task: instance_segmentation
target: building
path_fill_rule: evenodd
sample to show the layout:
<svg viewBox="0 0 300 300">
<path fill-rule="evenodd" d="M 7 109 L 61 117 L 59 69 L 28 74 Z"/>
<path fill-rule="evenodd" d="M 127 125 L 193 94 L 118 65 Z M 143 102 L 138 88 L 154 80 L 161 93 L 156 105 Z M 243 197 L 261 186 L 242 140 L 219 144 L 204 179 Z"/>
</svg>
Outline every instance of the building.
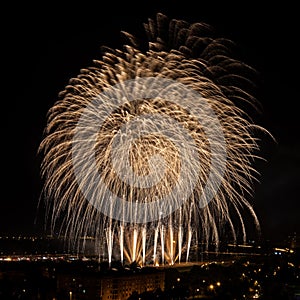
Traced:
<svg viewBox="0 0 300 300">
<path fill-rule="evenodd" d="M 158 289 L 164 290 L 165 280 L 165 273 L 162 269 L 161 271 L 153 269 L 152 273 L 148 272 L 141 272 L 134 274 L 126 274 L 115 276 L 103 277 L 101 280 L 101 300 L 117 300 L 126 299 L 135 292 L 139 294 L 146 292 L 154 291 Z"/>
<path fill-rule="evenodd" d="M 98 272 L 93 269 L 89 270 L 81 270 L 80 268 L 71 270 L 66 269 L 57 273 L 57 300 L 63 299 L 82 300 L 120 300 L 127 299 L 134 293 L 140 294 L 144 292 L 151 292 L 159 289 L 164 291 L 165 285 L 165 273 L 163 269 L 149 268 L 121 270 L 111 270 L 107 272 Z"/>
</svg>

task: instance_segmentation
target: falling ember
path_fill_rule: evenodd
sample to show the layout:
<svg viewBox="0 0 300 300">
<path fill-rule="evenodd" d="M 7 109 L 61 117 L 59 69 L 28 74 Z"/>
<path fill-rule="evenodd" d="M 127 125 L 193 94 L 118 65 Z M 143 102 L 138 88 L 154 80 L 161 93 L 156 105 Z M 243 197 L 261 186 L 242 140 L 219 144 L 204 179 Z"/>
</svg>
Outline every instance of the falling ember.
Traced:
<svg viewBox="0 0 300 300">
<path fill-rule="evenodd" d="M 215 37 L 210 26 L 203 23 L 190 24 L 182 20 L 170 20 L 160 12 L 154 20 L 150 19 L 144 26 L 147 37 L 147 41 L 139 41 L 131 34 L 123 32 L 128 42 L 122 49 L 105 49 L 101 60 L 95 60 L 92 66 L 82 70 L 76 78 L 72 78 L 60 94 L 58 100 L 49 111 L 44 138 L 38 151 L 43 157 L 41 172 L 44 183 L 43 196 L 46 202 L 53 232 L 58 229 L 70 242 L 70 246 L 78 248 L 81 236 L 93 236 L 97 242 L 105 245 L 105 257 L 110 265 L 113 260 L 141 264 L 172 264 L 189 260 L 193 243 L 213 244 L 217 249 L 224 230 L 233 242 L 246 241 L 247 225 L 244 218 L 252 215 L 252 221 L 259 233 L 259 222 L 253 208 L 247 199 L 253 195 L 253 184 L 258 178 L 252 162 L 259 158 L 258 134 L 263 133 L 270 135 L 265 129 L 253 123 L 245 107 L 257 109 L 259 104 L 253 96 L 253 83 L 256 73 L 251 67 L 232 57 L 233 42 L 227 39 Z M 95 244 L 95 250 L 102 248 Z"/>
</svg>

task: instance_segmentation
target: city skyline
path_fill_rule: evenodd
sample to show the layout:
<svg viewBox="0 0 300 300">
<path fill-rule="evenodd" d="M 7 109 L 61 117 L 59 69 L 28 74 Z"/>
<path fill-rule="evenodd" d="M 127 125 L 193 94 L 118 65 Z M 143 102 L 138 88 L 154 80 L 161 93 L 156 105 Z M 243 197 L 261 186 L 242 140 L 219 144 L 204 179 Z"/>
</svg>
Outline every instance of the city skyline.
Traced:
<svg viewBox="0 0 300 300">
<path fill-rule="evenodd" d="M 1 208 L 0 232 L 14 233 L 43 232 L 43 216 L 36 211 L 42 184 L 39 175 L 40 160 L 37 156 L 37 149 L 42 137 L 47 111 L 56 100 L 58 92 L 62 90 L 70 78 L 76 75 L 80 69 L 88 66 L 95 57 L 100 57 L 100 46 L 104 45 L 120 47 L 121 43 L 119 39 L 112 39 L 111 35 L 118 36 L 120 29 L 140 34 L 142 29 L 136 27 L 160 10 L 177 18 L 184 16 L 193 21 L 205 21 L 213 25 L 217 32 L 221 32 L 235 40 L 241 47 L 243 56 L 259 71 L 262 80 L 258 96 L 263 108 L 262 115 L 256 117 L 274 136 L 278 143 L 272 143 L 267 136 L 263 149 L 267 162 L 260 163 L 257 169 L 261 172 L 260 181 L 256 186 L 252 202 L 261 223 L 263 236 L 272 239 L 284 237 L 299 229 L 299 207 L 297 191 L 299 164 L 299 143 L 297 136 L 299 126 L 296 122 L 296 111 L 293 107 L 296 100 L 296 82 L 292 75 L 293 51 L 295 56 L 292 38 L 294 33 L 291 26 L 274 24 L 280 8 L 275 8 L 276 15 L 265 15 L 255 4 L 249 8 L 259 15 L 253 23 L 249 12 L 242 19 L 242 10 L 240 15 L 230 14 L 230 19 L 212 14 L 209 6 L 198 14 L 190 8 L 180 12 L 179 6 L 169 9 L 153 5 L 150 10 L 141 9 L 140 14 L 136 19 L 124 13 L 119 19 L 111 7 L 111 18 L 101 19 L 100 26 L 93 16 L 90 24 L 85 22 L 91 19 L 85 15 L 83 21 L 79 21 L 80 13 L 60 15 L 59 10 L 55 10 L 51 19 L 44 18 L 42 14 L 36 15 L 29 10 L 14 19 L 19 26 L 16 33 L 12 28 L 8 32 L 8 52 L 6 62 L 10 71 L 9 81 L 8 106 L 5 118 L 9 130 L 5 132 L 7 136 L 7 154 L 11 163 L 4 184 L 5 189 L 10 187 Z M 290 43 L 279 40 L 277 44 L 274 40 L 278 35 L 274 33 L 280 28 L 290 37 Z M 20 131 L 16 134 L 13 127 L 18 126 Z M 37 215 L 39 222 L 33 224 Z M 43 34 L 38 33 L 41 26 Z M 21 72 L 18 77 L 15 72 Z"/>
</svg>

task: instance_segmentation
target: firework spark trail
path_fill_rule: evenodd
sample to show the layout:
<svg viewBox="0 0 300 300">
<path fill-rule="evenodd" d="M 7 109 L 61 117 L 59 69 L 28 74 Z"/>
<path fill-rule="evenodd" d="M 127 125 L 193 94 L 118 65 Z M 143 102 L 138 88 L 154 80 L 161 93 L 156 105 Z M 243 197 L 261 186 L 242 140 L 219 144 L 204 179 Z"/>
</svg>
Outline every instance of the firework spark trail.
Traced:
<svg viewBox="0 0 300 300">
<path fill-rule="evenodd" d="M 182 261 L 182 252 L 186 251 L 187 261 L 194 235 L 207 245 L 212 242 L 218 247 L 222 226 L 228 225 L 233 242 L 238 240 L 238 230 L 242 229 L 242 240 L 246 242 L 246 227 L 241 210 L 247 208 L 258 230 L 259 223 L 254 210 L 247 199 L 252 196 L 253 185 L 258 175 L 252 164 L 259 150 L 257 133 L 270 134 L 263 128 L 255 124 L 242 108 L 246 104 L 258 110 L 259 104 L 253 96 L 253 79 L 257 73 L 249 66 L 232 57 L 233 41 L 214 37 L 209 25 L 202 23 L 191 24 L 180 20 L 171 20 L 159 13 L 154 20 L 150 19 L 145 26 L 148 50 L 142 51 L 133 35 L 123 32 L 128 41 L 121 50 L 105 48 L 102 60 L 95 60 L 93 66 L 82 70 L 76 78 L 72 78 L 49 112 L 45 136 L 38 151 L 43 155 L 41 174 L 45 182 L 43 192 L 52 229 L 58 228 L 76 246 L 81 236 L 93 236 L 98 241 L 107 241 L 107 259 L 111 262 L 113 258 L 114 248 L 118 246 L 120 259 L 135 260 L 143 264 L 153 256 L 153 263 L 157 263 L 159 248 L 162 262 L 173 263 L 175 259 Z M 204 98 L 206 102 L 201 102 L 190 90 Z M 157 199 L 168 199 L 165 203 L 157 205 Z M 145 207 L 144 212 L 137 212 L 138 205 Z M 163 215 L 158 218 L 154 211 L 162 212 L 165 208 Z M 93 125 L 99 119 L 104 122 L 98 126 Z M 171 193 L 175 188 L 182 193 Z M 117 217 L 112 217 L 112 211 L 117 212 Z M 98 184 L 100 176 L 102 184 Z"/>
</svg>

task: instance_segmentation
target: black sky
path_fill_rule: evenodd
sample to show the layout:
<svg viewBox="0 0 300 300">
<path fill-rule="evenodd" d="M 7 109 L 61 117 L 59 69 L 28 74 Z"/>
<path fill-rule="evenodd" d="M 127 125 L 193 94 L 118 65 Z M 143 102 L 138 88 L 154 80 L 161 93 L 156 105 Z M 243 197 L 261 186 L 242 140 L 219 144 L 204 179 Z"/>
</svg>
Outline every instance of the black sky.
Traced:
<svg viewBox="0 0 300 300">
<path fill-rule="evenodd" d="M 143 35 L 142 23 L 160 11 L 172 18 L 184 19 L 190 22 L 206 22 L 212 25 L 220 36 L 231 38 L 240 46 L 241 54 L 244 60 L 259 71 L 261 81 L 258 92 L 259 100 L 263 106 L 263 113 L 258 118 L 258 122 L 270 131 L 277 140 L 276 144 L 267 139 L 263 143 L 263 153 L 268 161 L 258 164 L 258 168 L 261 173 L 260 183 L 256 185 L 253 203 L 262 225 L 263 236 L 270 239 L 282 239 L 296 230 L 300 235 L 299 194 L 300 149 L 299 134 L 298 84 L 299 49 L 297 45 L 299 37 L 297 9 L 289 4 L 273 4 L 268 7 L 264 6 L 257 1 L 241 1 L 236 4 L 225 1 L 218 2 L 184 1 L 174 1 L 145 1 L 138 4 L 128 1 L 120 3 L 112 1 L 103 6 L 82 2 L 76 5 L 73 1 L 67 6 L 48 4 L 41 6 L 11 3 L 3 12 L 7 17 L 2 26 L 1 48 L 2 54 L 2 136 L 3 164 L 4 168 L 2 184 L 3 189 L 0 207 L 0 234 L 40 232 L 43 216 L 39 216 L 37 225 L 34 223 L 41 186 L 37 150 L 46 121 L 46 114 L 57 98 L 57 94 L 64 88 L 70 78 L 76 76 L 80 69 L 91 65 L 93 59 L 100 58 L 100 47 L 104 45 L 120 48 L 122 43 L 120 29 L 138 35 Z"/>
</svg>

